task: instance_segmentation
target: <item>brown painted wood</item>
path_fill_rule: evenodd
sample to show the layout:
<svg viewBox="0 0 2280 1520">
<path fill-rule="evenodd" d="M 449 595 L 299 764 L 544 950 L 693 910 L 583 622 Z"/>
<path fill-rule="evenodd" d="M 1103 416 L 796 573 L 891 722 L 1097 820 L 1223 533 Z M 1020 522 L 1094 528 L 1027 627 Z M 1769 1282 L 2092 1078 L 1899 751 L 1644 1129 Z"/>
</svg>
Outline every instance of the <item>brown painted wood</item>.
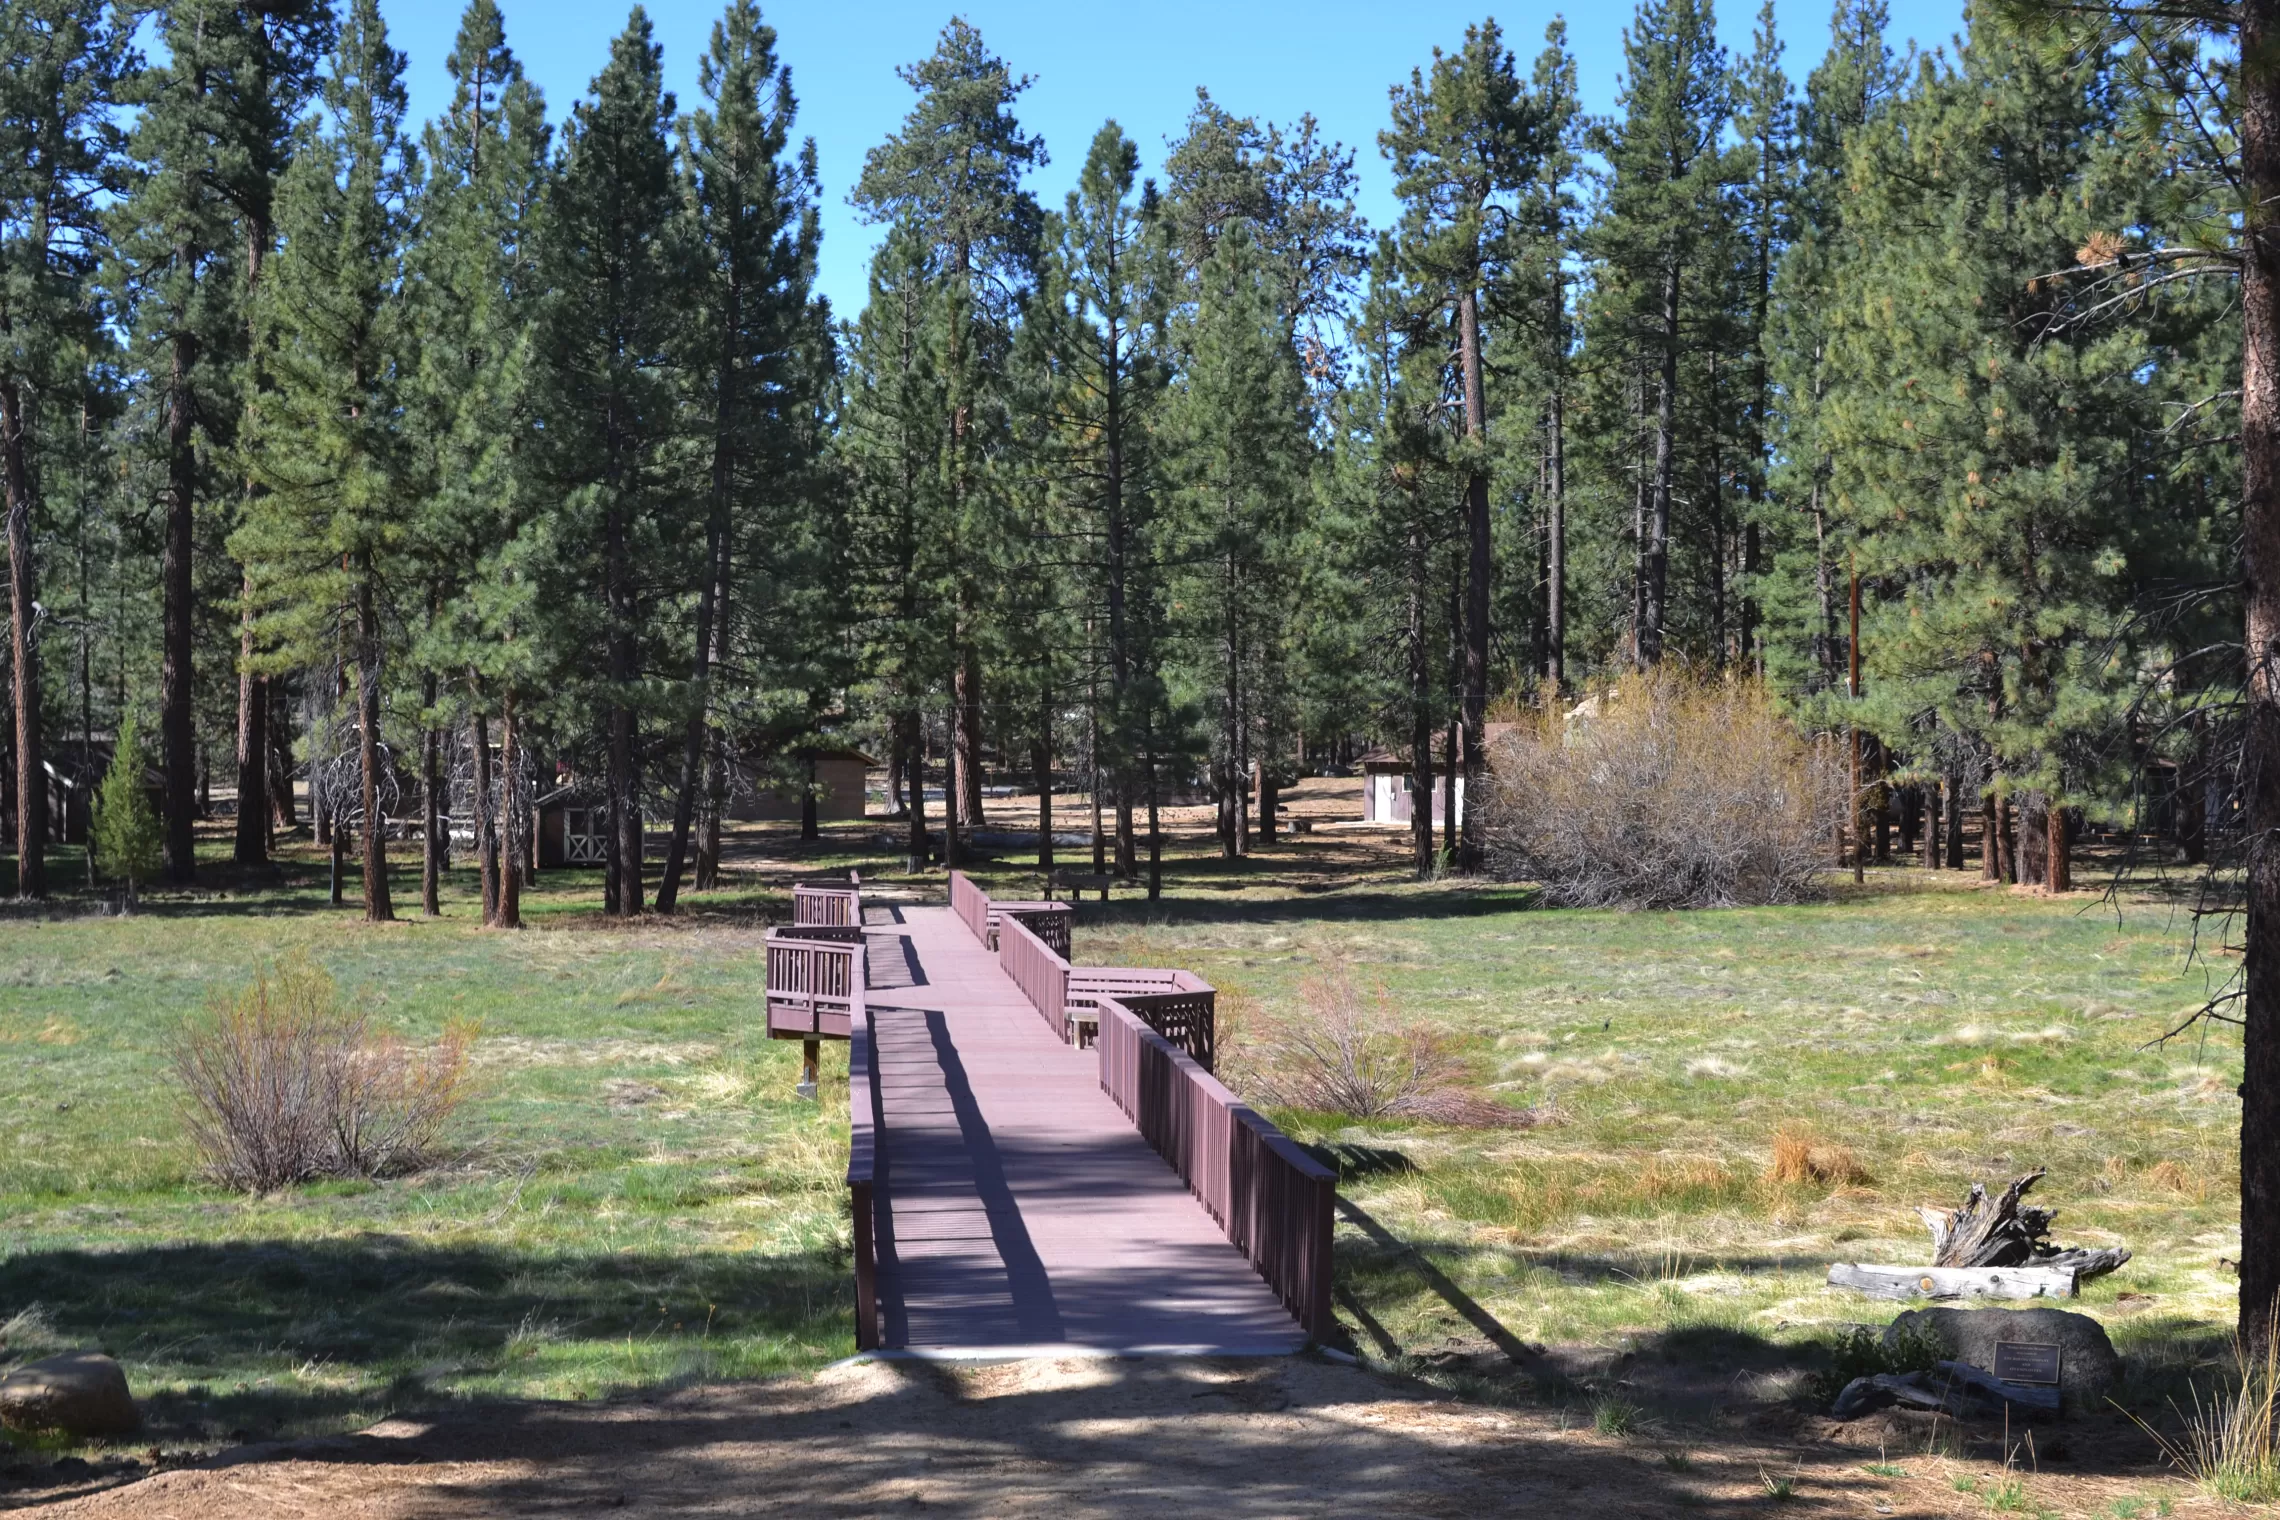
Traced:
<svg viewBox="0 0 2280 1520">
<path fill-rule="evenodd" d="M 882 1108 L 874 1201 L 881 1342 L 888 1347 L 948 1349 L 1048 1345 L 1109 1349 L 1196 1347 L 1249 1351 L 1295 1351 L 1305 1335 L 1258 1274 L 1101 1089 L 1097 1055 L 1059 1043 L 999 964 L 949 908 L 900 908 L 897 922 L 872 925 L 872 961 L 909 969 L 871 994 Z"/>
</svg>

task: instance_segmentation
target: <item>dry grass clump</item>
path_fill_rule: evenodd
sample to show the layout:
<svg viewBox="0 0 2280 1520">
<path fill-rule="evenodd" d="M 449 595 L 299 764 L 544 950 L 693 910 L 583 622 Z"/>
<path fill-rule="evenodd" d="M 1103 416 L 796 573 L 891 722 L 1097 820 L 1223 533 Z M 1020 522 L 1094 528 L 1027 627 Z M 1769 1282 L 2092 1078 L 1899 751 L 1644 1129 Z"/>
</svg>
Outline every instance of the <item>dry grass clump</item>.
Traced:
<svg viewBox="0 0 2280 1520">
<path fill-rule="evenodd" d="M 2265 1504 L 2280 1500 L 2280 1314 L 2260 1347 L 2236 1346 L 2233 1385 L 2216 1390 L 2205 1405 L 2196 1391 L 2191 1412 L 2185 1416 L 2181 1433 L 2172 1437 L 2148 1428 L 2171 1461 L 2208 1495 L 2236 1503 Z"/>
<path fill-rule="evenodd" d="M 304 955 L 258 971 L 252 983 L 236 995 L 216 994 L 203 1017 L 185 1020 L 175 1032 L 172 1064 L 187 1105 L 189 1130 L 211 1176 L 228 1185 L 257 1192 L 326 1177 L 371 1177 L 411 1170 L 431 1158 L 444 1126 L 468 1094 L 468 1054 L 477 1030 L 470 1024 L 452 1024 L 434 1048 L 416 1052 L 391 1033 L 374 1031 L 365 1009 L 343 1005 L 331 976 Z"/>
<path fill-rule="evenodd" d="M 1846 782 L 1835 754 L 1816 749 L 1779 714 L 1761 685 L 1747 680 L 1711 680 L 1665 665 L 1624 679 L 1567 715 L 1549 710 L 1526 717 L 1491 750 L 1492 774 L 1484 815 L 1490 863 L 1507 878 L 1536 881 L 1554 906 L 1647 908 L 1711 907 L 1794 902 L 1811 895 L 1843 809 Z"/>
<path fill-rule="evenodd" d="M 1296 1018 L 1265 1020 L 1246 1010 L 1243 1023 L 1260 1032 L 1235 1068 L 1244 1086 L 1265 1103 L 1364 1119 L 1406 1118 L 1467 1127 L 1528 1127 L 1536 1116 L 1470 1092 L 1464 1087 L 1465 1065 L 1446 1035 L 1424 1020 L 1400 1018 L 1382 988 L 1366 996 L 1356 985 L 1342 956 L 1326 956 L 1319 973 L 1299 985 L 1305 1012 Z"/>
<path fill-rule="evenodd" d="M 1850 1148 L 1822 1142 L 1806 1130 L 1784 1127 L 1774 1137 L 1772 1157 L 1765 1174 L 1767 1182 L 1777 1185 L 1807 1185 L 1829 1187 L 1859 1186 L 1869 1184 L 1874 1179 Z"/>
</svg>

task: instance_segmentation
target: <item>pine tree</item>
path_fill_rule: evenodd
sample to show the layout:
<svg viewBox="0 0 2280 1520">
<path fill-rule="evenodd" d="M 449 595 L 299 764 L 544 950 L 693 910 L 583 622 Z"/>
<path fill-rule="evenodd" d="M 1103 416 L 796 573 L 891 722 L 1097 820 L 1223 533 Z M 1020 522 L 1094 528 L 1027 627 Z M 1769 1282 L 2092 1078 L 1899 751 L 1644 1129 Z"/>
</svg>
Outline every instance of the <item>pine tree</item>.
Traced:
<svg viewBox="0 0 2280 1520">
<path fill-rule="evenodd" d="M 1783 398 L 1773 425 L 1771 491 L 1780 508 L 1763 523 L 1775 536 L 1771 569 L 1762 590 L 1772 620 L 1764 659 L 1769 677 L 1783 689 L 1829 689 L 1837 685 L 1840 663 L 1836 556 L 1829 539 L 1827 446 L 1819 436 L 1822 400 L 1827 389 L 1828 321 L 1845 297 L 1837 272 L 1854 247 L 1846 226 L 1845 158 L 1853 138 L 1891 102 L 1901 75 L 1883 38 L 1888 14 L 1883 0 L 1838 0 L 1831 17 L 1829 50 L 1808 79 L 1797 122 L 1796 240 L 1779 261 L 1765 334 L 1771 379 Z"/>
<path fill-rule="evenodd" d="M 956 587 L 951 699 L 954 769 L 947 837 L 954 854 L 958 819 L 981 822 L 983 650 L 989 639 L 990 566 L 1004 527 L 1003 500 L 990 473 L 1011 425 L 1004 376 L 1020 302 L 1035 280 L 1043 214 L 1021 179 L 1047 161 L 1042 139 L 1024 135 L 1011 108 L 1030 82 L 988 51 L 979 31 L 955 17 L 941 34 L 934 54 L 898 72 L 919 97 L 901 130 L 868 154 L 852 200 L 873 222 L 894 223 L 926 245 L 929 279 L 939 290 L 947 432 L 932 507 L 956 542 L 948 562 Z"/>
<path fill-rule="evenodd" d="M 1414 71 L 1409 85 L 1393 91 L 1393 126 L 1380 137 L 1405 208 L 1397 247 L 1430 307 L 1453 320 L 1456 388 L 1463 408 L 1467 558 L 1464 597 L 1462 732 L 1466 783 L 1471 797 L 1480 797 L 1485 776 L 1485 727 L 1491 643 L 1492 519 L 1482 304 L 1486 287 L 1501 279 L 1514 248 L 1506 235 L 1515 197 L 1534 182 L 1544 149 L 1543 128 L 1493 20 L 1468 28 L 1464 46 L 1452 56 L 1436 52 L 1430 79 Z M 1465 809 L 1460 867 L 1474 872 L 1481 864 L 1479 809 Z"/>
<path fill-rule="evenodd" d="M 13 699 L 18 895 L 44 897 L 47 790 L 43 761 L 41 679 L 34 637 L 40 587 L 35 544 L 41 528 L 43 479 L 66 473 L 69 445 L 90 386 L 89 355 L 107 343 L 94 283 L 103 235 L 96 207 L 121 187 L 120 134 L 111 117 L 128 58 L 130 35 L 123 22 L 96 0 L 23 0 L 0 11 L 0 489 L 4 489 L 10 588 L 9 674 Z"/>
<path fill-rule="evenodd" d="M 1606 160 L 1605 207 L 1591 234 L 1591 250 L 1610 276 L 1600 282 L 1609 314 L 1625 331 L 1653 405 L 1651 460 L 1645 467 L 1639 512 L 1638 583 L 1633 641 L 1636 661 L 1645 666 L 1663 657 L 1669 619 L 1673 499 L 1680 479 L 1681 366 L 1690 340 L 1686 320 L 1692 284 L 1707 279 L 1726 220 L 1725 187 L 1732 174 L 1722 140 L 1732 113 L 1732 87 L 1725 50 L 1717 44 L 1709 0 L 1645 0 L 1625 36 L 1626 75 L 1620 98 L 1621 118 L 1595 131 L 1594 145 Z"/>
<path fill-rule="evenodd" d="M 1215 712 L 1213 753 L 1222 853 L 1232 860 L 1249 851 L 1250 819 L 1244 798 L 1254 760 L 1275 761 L 1290 724 L 1283 670 L 1291 627 L 1301 503 L 1307 498 L 1311 421 L 1304 375 L 1278 305 L 1271 270 L 1244 221 L 1231 223 L 1199 274 L 1196 310 L 1177 335 L 1184 362 L 1165 422 L 1174 475 L 1179 484 L 1176 562 L 1184 568 L 1182 591 L 1176 595 L 1199 705 Z"/>
<path fill-rule="evenodd" d="M 544 491 L 532 463 L 533 331 L 545 292 L 541 267 L 542 208 L 550 183 L 544 102 L 508 46 L 493 0 L 471 0 L 447 64 L 456 86 L 450 108 L 425 130 L 426 168 L 406 262 L 406 303 L 423 341 L 416 380 L 407 390 L 423 504 L 412 540 L 425 623 L 411 655 L 422 674 L 422 785 L 428 817 L 422 910 L 436 912 L 444 849 L 442 726 L 448 709 L 464 709 L 475 763 L 473 826 L 485 922 L 500 928 L 517 928 L 526 847 L 516 695 L 532 686 L 545 666 L 534 635 Z M 502 776 L 491 774 L 491 719 L 502 719 Z M 464 703 L 446 703 L 445 691 L 465 685 Z"/>
<path fill-rule="evenodd" d="M 149 765 L 136 720 L 128 714 L 119 722 L 111 759 L 91 805 L 90 851 L 102 871 L 123 880 L 126 906 L 134 904 L 139 883 L 150 878 L 161 866 L 163 840 L 160 822 L 150 805 L 145 780 Z"/>
<path fill-rule="evenodd" d="M 667 134 L 675 104 L 662 87 L 660 55 L 646 14 L 636 6 L 605 67 L 565 128 L 560 168 L 546 209 L 544 267 L 549 294 L 538 337 L 542 475 L 563 506 L 544 532 L 550 605 L 533 610 L 554 620 L 547 642 L 557 675 L 601 712 L 610 832 L 604 910 L 628 916 L 644 910 L 641 724 L 655 698 L 647 684 L 658 598 L 693 583 L 676 549 L 690 501 L 669 468 L 677 428 L 675 359 L 692 292 L 685 228 Z M 590 672 L 586 650 L 600 650 L 602 670 Z"/>
<path fill-rule="evenodd" d="M 1747 664 L 1757 661 L 1760 622 L 1758 578 L 1764 570 L 1763 534 L 1769 509 L 1768 476 L 1775 390 L 1771 362 L 1771 312 L 1775 276 L 1795 229 L 1794 210 L 1797 151 L 1794 95 L 1783 69 L 1772 0 L 1763 0 L 1757 21 L 1752 55 L 1741 71 L 1736 129 L 1745 160 L 1737 191 L 1739 206 L 1736 335 L 1746 366 L 1736 464 L 1743 496 L 1739 552 L 1732 558 L 1739 613 L 1730 646 L 1722 643 L 1718 656 Z"/>
<path fill-rule="evenodd" d="M 717 787 L 721 762 L 710 719 L 714 671 L 727 662 L 732 572 L 739 523 L 782 559 L 805 514 L 796 512 L 818 439 L 808 422 L 829 373 L 824 313 L 812 293 L 818 237 L 814 143 L 786 159 L 796 106 L 788 72 L 775 59 L 775 35 L 750 0 L 736 0 L 718 24 L 701 70 L 701 84 L 714 109 L 694 112 L 682 125 L 683 187 L 702 269 L 692 288 L 694 321 L 686 338 L 693 428 L 710 439 L 709 499 L 695 602 L 689 706 L 671 838 L 657 897 L 660 912 L 675 906 L 698 798 Z"/>
<path fill-rule="evenodd" d="M 2191 467 L 2206 477 L 2239 463 L 2239 559 L 2225 579 L 2242 587 L 2242 664 L 2182 673 L 2200 724 L 2239 711 L 2237 784 L 2246 852 L 2244 880 L 2245 945 L 2238 982 L 2203 1012 L 2242 1029 L 2240 1334 L 2259 1358 L 2280 1335 L 2280 948 L 2280 853 L 2270 843 L 2280 831 L 2280 682 L 2269 653 L 2280 640 L 2280 388 L 2280 227 L 2272 209 L 2280 199 L 2280 4 L 2254 0 L 2235 6 L 2176 6 L 2121 0 L 2079 7 L 2042 0 L 1997 0 L 1990 12 L 2067 51 L 2112 59 L 2132 85 L 2130 133 L 2159 150 L 2143 189 L 2160 214 L 2143 227 L 2109 227 L 2078 251 L 2083 320 L 2135 311 L 2145 300 L 2195 296 L 2212 282 L 2238 283 L 2238 321 L 2220 329 L 2225 361 L 2198 374 L 2199 395 L 2180 397 L 2178 425 L 2190 441 L 2169 455 L 2172 465 L 2190 455 L 2219 460 Z"/>
<path fill-rule="evenodd" d="M 1087 689 L 1102 690 L 1093 720 L 1100 765 L 1115 797 L 1116 868 L 1129 875 L 1138 868 L 1134 808 L 1154 770 L 1164 722 L 1158 629 L 1160 471 L 1155 432 L 1167 372 L 1165 279 L 1154 189 L 1139 184 L 1137 148 L 1112 121 L 1097 132 L 1078 183 L 1054 229 L 1059 233 L 1033 320 L 1049 353 L 1039 362 L 1048 374 L 1046 440 L 1076 569 L 1085 588 L 1085 616 L 1094 629 L 1101 669 L 1087 673 Z"/>
<path fill-rule="evenodd" d="M 409 148 L 402 135 L 404 58 L 389 46 L 376 0 L 353 0 L 326 78 L 322 123 L 311 123 L 278 192 L 277 224 L 284 241 L 257 299 L 262 381 L 242 449 L 263 492 L 253 498 L 231 548 L 247 569 L 261 642 L 283 663 L 320 666 L 337 657 L 354 668 L 361 786 L 363 897 L 368 921 L 394 918 L 387 872 L 385 811 L 394 782 L 381 726 L 391 594 L 410 531 L 410 451 L 401 431 L 403 389 L 417 363 L 400 299 L 400 258 L 408 222 Z"/>
<path fill-rule="evenodd" d="M 855 641 L 873 705 L 885 713 L 898 772 L 908 780 L 907 868 L 914 873 L 926 866 L 931 850 L 925 812 L 923 703 L 929 691 L 949 676 L 946 655 L 955 603 L 948 559 L 951 544 L 932 508 L 932 485 L 948 436 L 948 415 L 928 263 L 930 250 L 924 240 L 900 225 L 891 227 L 871 263 L 868 301 L 858 320 L 844 332 L 848 377 L 832 461 L 847 481 L 851 504 L 849 573 Z"/>
<path fill-rule="evenodd" d="M 273 235 L 271 202 L 288 153 L 291 125 L 316 86 L 317 65 L 331 46 L 333 19 L 328 0 L 236 5 L 223 0 L 174 0 L 157 17 L 167 62 L 144 71 L 124 94 L 141 108 L 128 148 L 138 176 L 114 215 L 137 367 L 144 373 L 166 479 L 161 588 L 164 624 L 159 727 L 165 787 L 166 869 L 170 879 L 187 882 L 195 873 L 192 827 L 198 756 L 195 727 L 198 502 L 221 494 L 214 460 L 235 438 L 244 392 L 236 366 L 246 353 L 246 292 L 257 287 Z"/>
</svg>

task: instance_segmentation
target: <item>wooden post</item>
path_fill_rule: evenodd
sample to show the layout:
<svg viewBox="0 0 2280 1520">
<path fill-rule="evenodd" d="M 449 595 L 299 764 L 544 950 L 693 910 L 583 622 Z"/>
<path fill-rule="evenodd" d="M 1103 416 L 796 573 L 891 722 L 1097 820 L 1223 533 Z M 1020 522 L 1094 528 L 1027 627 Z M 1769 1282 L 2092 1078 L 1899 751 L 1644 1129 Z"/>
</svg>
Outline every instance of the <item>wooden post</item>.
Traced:
<svg viewBox="0 0 2280 1520">
<path fill-rule="evenodd" d="M 799 1097 L 812 1099 L 816 1096 L 818 1088 L 817 1084 L 820 1043 L 818 1039 L 811 1038 L 802 1041 L 802 1070 L 800 1080 L 795 1089 Z"/>
</svg>

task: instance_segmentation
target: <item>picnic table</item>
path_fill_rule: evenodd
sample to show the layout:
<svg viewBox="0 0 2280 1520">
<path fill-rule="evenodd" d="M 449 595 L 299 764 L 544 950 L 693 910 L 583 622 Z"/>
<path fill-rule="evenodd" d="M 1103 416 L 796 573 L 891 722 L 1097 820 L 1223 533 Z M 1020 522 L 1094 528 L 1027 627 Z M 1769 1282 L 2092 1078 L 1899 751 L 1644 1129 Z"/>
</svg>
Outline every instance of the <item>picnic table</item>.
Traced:
<svg viewBox="0 0 2280 1520">
<path fill-rule="evenodd" d="M 1046 878 L 1045 891 L 1047 901 L 1053 900 L 1054 889 L 1066 890 L 1074 897 L 1083 891 L 1098 890 L 1100 902 L 1106 902 L 1110 888 L 1120 883 L 1120 879 L 1112 874 L 1079 872 L 1063 869 L 1056 869 Z"/>
</svg>

